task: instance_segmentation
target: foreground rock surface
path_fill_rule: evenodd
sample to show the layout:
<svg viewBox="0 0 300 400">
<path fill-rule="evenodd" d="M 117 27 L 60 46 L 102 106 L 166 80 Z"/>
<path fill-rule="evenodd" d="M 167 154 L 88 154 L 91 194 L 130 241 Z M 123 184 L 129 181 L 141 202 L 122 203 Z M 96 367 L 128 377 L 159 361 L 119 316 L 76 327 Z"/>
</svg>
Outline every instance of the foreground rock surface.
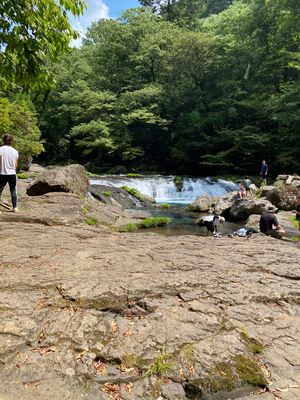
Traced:
<svg viewBox="0 0 300 400">
<path fill-rule="evenodd" d="M 246 400 L 300 400 L 300 308 L 299 269 L 300 249 L 297 244 L 280 241 L 258 234 L 250 239 L 185 236 L 165 237 L 151 233 L 113 233 L 109 226 L 117 224 L 127 216 L 118 208 L 66 193 L 50 193 L 40 197 L 31 198 L 21 193 L 21 212 L 17 215 L 3 211 L 0 217 L 1 240 L 0 257 L 0 400 L 36 399 L 141 400 L 235 399 Z M 97 216 L 98 224 L 91 226 L 83 222 L 90 216 Z"/>
</svg>

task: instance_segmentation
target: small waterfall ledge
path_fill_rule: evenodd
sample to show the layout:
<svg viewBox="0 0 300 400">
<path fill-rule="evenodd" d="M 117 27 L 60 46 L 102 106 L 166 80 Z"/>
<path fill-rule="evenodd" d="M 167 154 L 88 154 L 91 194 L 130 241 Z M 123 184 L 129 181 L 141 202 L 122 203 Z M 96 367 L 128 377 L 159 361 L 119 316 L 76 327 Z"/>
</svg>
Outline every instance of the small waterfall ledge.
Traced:
<svg viewBox="0 0 300 400">
<path fill-rule="evenodd" d="M 90 184 L 95 185 L 102 185 L 116 187 L 126 186 L 137 189 L 143 194 L 153 197 L 157 203 L 190 204 L 200 196 L 206 194 L 214 196 L 222 196 L 231 191 L 237 190 L 238 186 L 233 182 L 221 179 L 215 180 L 208 178 L 197 178 L 183 177 L 182 189 L 180 191 L 175 184 L 175 176 L 157 176 L 133 177 L 111 175 L 108 175 L 97 178 L 90 179 Z"/>
</svg>

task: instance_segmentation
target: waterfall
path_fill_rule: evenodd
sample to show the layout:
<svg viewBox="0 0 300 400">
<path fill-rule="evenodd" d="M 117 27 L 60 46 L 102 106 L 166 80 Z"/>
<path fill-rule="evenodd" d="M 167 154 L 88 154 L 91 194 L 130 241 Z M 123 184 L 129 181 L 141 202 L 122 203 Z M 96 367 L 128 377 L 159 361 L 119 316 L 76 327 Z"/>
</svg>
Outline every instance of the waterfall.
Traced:
<svg viewBox="0 0 300 400">
<path fill-rule="evenodd" d="M 157 203 L 191 204 L 196 198 L 204 194 L 207 194 L 215 196 L 221 196 L 232 191 L 237 190 L 237 185 L 233 182 L 220 179 L 215 181 L 210 178 L 192 178 L 184 177 L 182 188 L 180 191 L 174 183 L 175 177 L 173 176 L 156 176 L 134 177 L 134 178 L 118 175 L 106 175 L 98 178 L 90 179 L 90 184 L 95 185 L 101 185 L 119 187 L 126 186 L 137 189 L 139 191 L 143 194 L 153 197 Z"/>
</svg>

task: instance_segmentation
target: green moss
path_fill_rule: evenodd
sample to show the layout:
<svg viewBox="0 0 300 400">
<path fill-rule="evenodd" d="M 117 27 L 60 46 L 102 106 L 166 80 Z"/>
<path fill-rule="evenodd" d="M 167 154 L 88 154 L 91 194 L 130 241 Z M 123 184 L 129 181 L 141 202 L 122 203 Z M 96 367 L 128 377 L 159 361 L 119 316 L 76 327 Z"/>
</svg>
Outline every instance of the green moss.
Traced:
<svg viewBox="0 0 300 400">
<path fill-rule="evenodd" d="M 90 211 L 90 207 L 86 205 L 84 205 L 83 204 L 82 209 L 85 215 Z"/>
<path fill-rule="evenodd" d="M 255 339 L 254 338 L 250 338 L 248 333 L 245 328 L 241 328 L 240 334 L 241 338 L 245 341 L 250 352 L 251 352 L 254 354 L 261 354 L 264 350 L 264 345 Z"/>
<path fill-rule="evenodd" d="M 214 368 L 209 371 L 209 376 L 200 380 L 201 387 L 205 392 L 210 393 L 216 393 L 222 391 L 232 391 L 235 387 L 235 379 L 233 371 L 231 366 L 224 362 L 220 362 L 215 365 Z"/>
<path fill-rule="evenodd" d="M 202 398 L 203 393 L 215 393 L 223 391 L 228 392 L 234 390 L 236 385 L 235 381 L 235 377 L 232 365 L 224 362 L 216 363 L 214 367 L 208 371 L 208 375 L 204 378 L 197 379 L 189 381 L 186 386 L 185 389 L 188 394 L 195 396 L 201 396 L 198 398 Z"/>
<path fill-rule="evenodd" d="M 174 180 L 175 186 L 176 184 L 177 189 L 181 190 L 183 186 L 183 178 L 180 176 L 176 176 Z"/>
<path fill-rule="evenodd" d="M 289 239 L 296 242 L 300 240 L 300 238 L 296 236 L 291 236 Z"/>
<path fill-rule="evenodd" d="M 170 208 L 170 204 L 165 203 L 161 203 L 163 204 L 160 204 L 160 207 L 164 209 L 169 209 Z"/>
<path fill-rule="evenodd" d="M 186 344 L 180 349 L 179 356 L 188 362 L 191 363 L 194 361 L 194 345 L 192 344 Z"/>
<path fill-rule="evenodd" d="M 132 178 L 136 177 L 140 177 L 143 176 L 137 173 L 129 173 L 128 172 L 127 177 Z"/>
<path fill-rule="evenodd" d="M 29 177 L 29 175 L 25 173 L 18 173 L 17 175 L 18 179 L 28 179 Z"/>
<path fill-rule="evenodd" d="M 126 225 L 121 227 L 115 228 L 118 230 L 116 231 L 123 232 L 132 232 L 137 230 L 138 229 L 138 225 L 134 223 L 130 223 Z"/>
<path fill-rule="evenodd" d="M 95 217 L 91 216 L 89 217 L 88 217 L 83 221 L 87 224 L 91 226 L 97 225 L 98 223 L 98 219 Z"/>
<path fill-rule="evenodd" d="M 122 357 L 122 363 L 125 367 L 130 368 L 138 365 L 138 360 L 135 354 L 124 354 Z"/>
<path fill-rule="evenodd" d="M 171 219 L 166 217 L 158 217 L 154 218 L 148 218 L 139 223 L 138 226 L 141 229 L 145 229 L 154 227 L 158 227 L 163 226 L 171 222 Z"/>
<path fill-rule="evenodd" d="M 263 374 L 260 366 L 256 360 L 243 355 L 239 355 L 234 358 L 235 365 L 236 371 L 238 375 L 243 383 L 248 384 L 255 386 L 266 387 L 267 383 L 266 379 Z"/>
<path fill-rule="evenodd" d="M 150 368 L 146 371 L 145 376 L 148 377 L 153 375 L 162 376 L 172 369 L 174 365 L 173 360 L 173 355 L 164 351 L 162 351 L 157 357 L 154 361 Z"/>
<path fill-rule="evenodd" d="M 142 195 L 137 189 L 126 186 L 122 186 L 121 189 L 125 190 L 125 191 L 139 200 L 142 200 Z"/>
<path fill-rule="evenodd" d="M 102 194 L 107 197 L 110 197 L 112 194 L 112 192 L 110 191 L 104 191 Z"/>
<path fill-rule="evenodd" d="M 139 229 L 146 229 L 150 228 L 163 226 L 169 223 L 172 220 L 169 218 L 156 217 L 158 218 L 150 218 L 146 219 L 139 223 L 130 223 L 126 225 L 119 227 L 116 228 L 117 231 L 122 232 L 131 232 L 135 231 Z"/>
<path fill-rule="evenodd" d="M 298 228 L 298 222 L 295 218 L 295 216 L 291 216 L 289 219 L 289 220 L 293 225 L 294 226 L 297 228 Z"/>
</svg>

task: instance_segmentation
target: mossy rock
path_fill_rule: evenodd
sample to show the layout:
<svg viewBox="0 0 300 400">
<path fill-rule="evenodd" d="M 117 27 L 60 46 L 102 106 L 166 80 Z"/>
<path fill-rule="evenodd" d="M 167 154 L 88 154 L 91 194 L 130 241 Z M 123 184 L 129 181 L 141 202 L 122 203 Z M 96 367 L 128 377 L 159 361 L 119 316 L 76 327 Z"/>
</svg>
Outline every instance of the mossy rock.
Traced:
<svg viewBox="0 0 300 400">
<path fill-rule="evenodd" d="M 253 386 L 266 387 L 267 381 L 263 374 L 260 366 L 256 360 L 243 355 L 239 355 L 234 358 L 235 365 L 236 371 L 242 383 L 251 385 Z"/>
</svg>

